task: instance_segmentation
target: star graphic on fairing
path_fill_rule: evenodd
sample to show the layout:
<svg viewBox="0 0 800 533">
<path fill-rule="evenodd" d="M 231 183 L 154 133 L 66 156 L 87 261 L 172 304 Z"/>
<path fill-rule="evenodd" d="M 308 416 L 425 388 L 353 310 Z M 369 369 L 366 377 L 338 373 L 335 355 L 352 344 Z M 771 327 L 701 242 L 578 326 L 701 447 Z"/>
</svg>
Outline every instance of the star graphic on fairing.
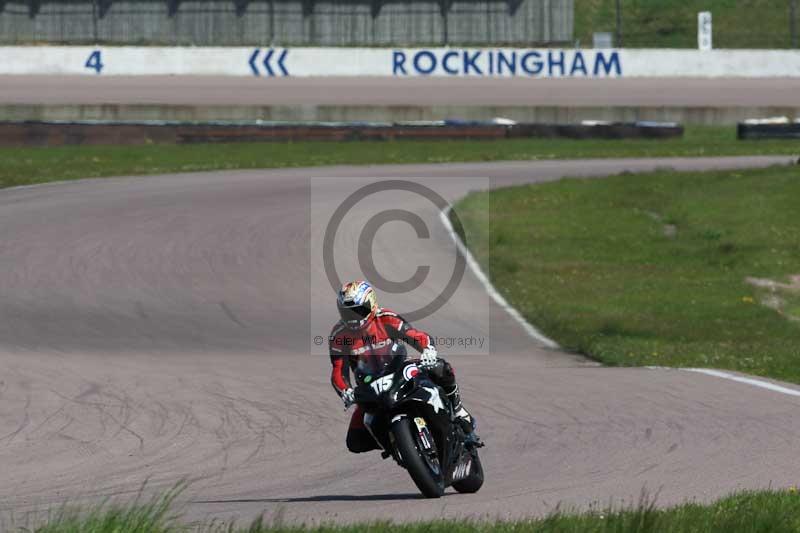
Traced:
<svg viewBox="0 0 800 533">
<path fill-rule="evenodd" d="M 430 398 L 428 402 L 433 408 L 435 413 L 438 413 L 439 409 L 444 410 L 445 407 L 441 399 L 438 388 L 434 387 L 424 387 L 422 388 L 430 393 Z"/>
</svg>

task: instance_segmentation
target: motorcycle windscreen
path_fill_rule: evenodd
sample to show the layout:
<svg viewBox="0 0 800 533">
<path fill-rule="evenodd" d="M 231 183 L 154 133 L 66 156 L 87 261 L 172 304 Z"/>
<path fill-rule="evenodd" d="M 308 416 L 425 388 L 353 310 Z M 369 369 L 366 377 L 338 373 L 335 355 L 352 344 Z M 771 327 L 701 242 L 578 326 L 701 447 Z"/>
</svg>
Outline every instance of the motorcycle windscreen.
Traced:
<svg viewBox="0 0 800 533">
<path fill-rule="evenodd" d="M 361 383 L 368 383 L 374 379 L 387 373 L 396 370 L 398 366 L 405 360 L 406 356 L 405 348 L 400 344 L 389 341 L 386 346 L 374 346 L 370 353 L 359 354 L 356 366 L 356 378 Z"/>
</svg>

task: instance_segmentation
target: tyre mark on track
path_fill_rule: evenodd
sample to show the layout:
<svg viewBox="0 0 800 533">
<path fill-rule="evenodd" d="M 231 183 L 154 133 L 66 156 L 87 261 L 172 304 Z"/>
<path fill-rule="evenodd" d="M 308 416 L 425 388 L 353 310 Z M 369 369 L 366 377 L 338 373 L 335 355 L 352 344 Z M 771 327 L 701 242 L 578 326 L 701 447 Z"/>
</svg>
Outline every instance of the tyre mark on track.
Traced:
<svg viewBox="0 0 800 533">
<path fill-rule="evenodd" d="M 30 415 L 29 411 L 31 403 L 31 394 L 27 392 L 25 404 L 23 408 L 23 419 L 17 428 L 8 434 L 4 436 L 0 437 L 0 442 L 5 441 L 11 442 L 19 434 L 27 427 L 30 421 Z"/>
<path fill-rule="evenodd" d="M 239 326 L 243 328 L 247 328 L 247 325 L 240 321 L 237 317 L 225 302 L 220 302 L 218 304 L 228 318 L 234 323 Z"/>
</svg>

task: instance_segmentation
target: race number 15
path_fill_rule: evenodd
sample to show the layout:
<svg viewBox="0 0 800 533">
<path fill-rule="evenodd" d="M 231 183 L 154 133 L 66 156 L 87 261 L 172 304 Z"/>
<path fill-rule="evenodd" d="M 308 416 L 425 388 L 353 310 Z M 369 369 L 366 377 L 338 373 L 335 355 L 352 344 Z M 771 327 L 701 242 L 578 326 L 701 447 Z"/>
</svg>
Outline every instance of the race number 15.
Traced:
<svg viewBox="0 0 800 533">
<path fill-rule="evenodd" d="M 89 69 L 93 69 L 98 74 L 100 74 L 104 66 L 102 62 L 101 51 L 99 50 L 95 50 L 89 55 L 87 60 L 85 64 L 85 68 Z"/>
</svg>

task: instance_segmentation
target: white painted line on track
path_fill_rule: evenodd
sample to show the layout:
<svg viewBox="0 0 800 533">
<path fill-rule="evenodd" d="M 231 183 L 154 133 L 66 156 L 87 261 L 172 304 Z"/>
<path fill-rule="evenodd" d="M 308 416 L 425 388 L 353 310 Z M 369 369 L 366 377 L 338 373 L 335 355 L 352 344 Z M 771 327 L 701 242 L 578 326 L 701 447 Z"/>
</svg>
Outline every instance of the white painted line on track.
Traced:
<svg viewBox="0 0 800 533">
<path fill-rule="evenodd" d="M 685 368 L 680 370 L 698 373 L 742 383 L 780 393 L 796 397 L 800 397 L 800 390 L 792 389 L 785 387 L 766 381 L 758 379 L 740 376 L 726 372 L 716 370 L 699 368 Z"/>
<path fill-rule="evenodd" d="M 449 219 L 449 214 L 453 207 L 449 204 L 447 208 L 439 212 L 441 222 L 447 230 L 451 238 L 455 243 L 459 251 L 465 258 L 467 264 L 493 300 L 510 315 L 513 319 L 519 323 L 529 336 L 549 348 L 557 349 L 559 346 L 556 342 L 544 335 L 532 325 L 513 307 L 504 298 L 494 287 L 473 256 L 454 229 Z"/>
<path fill-rule="evenodd" d="M 697 373 L 745 384 L 791 396 L 800 397 L 800 390 L 786 387 L 767 381 L 756 378 L 742 376 L 719 370 L 700 368 L 668 367 L 664 366 L 647 366 L 643 368 L 654 370 L 661 370 L 680 371 Z"/>
</svg>

